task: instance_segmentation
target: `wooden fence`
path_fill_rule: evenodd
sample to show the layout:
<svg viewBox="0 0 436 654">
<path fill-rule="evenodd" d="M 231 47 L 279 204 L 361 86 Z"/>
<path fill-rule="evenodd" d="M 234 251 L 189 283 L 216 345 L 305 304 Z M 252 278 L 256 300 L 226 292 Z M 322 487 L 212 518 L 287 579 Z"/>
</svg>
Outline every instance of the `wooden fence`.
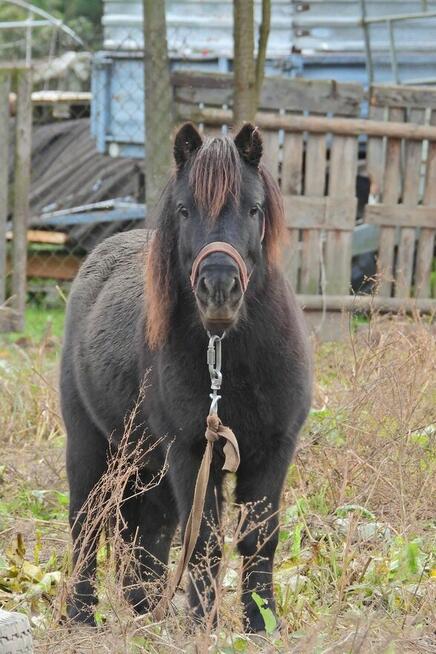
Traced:
<svg viewBox="0 0 436 654">
<path fill-rule="evenodd" d="M 265 162 L 279 183 L 284 199 L 289 239 L 285 254 L 286 272 L 308 314 L 318 321 L 322 318 L 324 335 L 328 336 L 329 328 L 325 323 L 326 313 L 336 315 L 343 309 L 366 309 L 372 307 L 383 310 L 418 309 L 428 312 L 436 311 L 435 286 L 431 282 L 436 224 L 436 89 L 424 87 L 373 87 L 367 98 L 361 85 L 309 80 L 269 78 L 264 82 L 257 122 L 263 133 Z M 0 308 L 0 329 L 22 326 L 24 317 L 31 126 L 31 76 L 27 69 L 15 71 L 0 70 Z M 179 120 L 192 120 L 212 135 L 231 125 L 232 79 L 230 75 L 177 72 L 172 77 Z M 364 165 L 371 182 L 370 202 L 364 210 L 364 220 L 379 229 L 378 264 L 381 279 L 376 297 L 350 296 L 352 239 L 356 221 L 356 173 Z M 15 159 L 14 188 L 8 199 L 7 156 L 7 134 L 10 122 L 7 98 L 11 86 L 16 86 Z M 12 272 L 10 298 L 5 307 L 6 225 L 9 205 L 13 215 Z M 360 118 L 363 102 L 369 102 L 369 119 Z"/>
<path fill-rule="evenodd" d="M 431 287 L 431 278 L 436 220 L 436 89 L 405 87 L 375 87 L 371 94 L 370 116 L 384 122 L 386 138 L 370 136 L 368 146 L 368 171 L 374 182 L 374 194 L 378 203 L 367 206 L 365 212 L 365 222 L 380 226 L 378 257 L 379 270 L 382 275 L 380 294 L 387 297 L 408 298 L 412 296 L 421 299 L 435 297 L 435 289 Z M 398 134 L 391 134 L 389 130 L 393 124 L 399 125 Z M 415 135 L 407 138 L 410 128 L 415 129 Z M 425 129 L 425 135 L 417 137 Z"/>
<path fill-rule="evenodd" d="M 26 298 L 26 276 L 28 205 L 30 178 L 32 112 L 31 103 L 31 70 L 24 68 L 19 69 L 0 69 L 0 331 L 22 330 L 24 323 L 24 317 Z M 9 93 L 15 86 L 16 104 L 13 186 L 9 187 L 8 160 L 10 120 Z M 13 236 L 11 258 L 11 272 L 10 295 L 8 291 L 8 278 L 7 273 L 8 261 L 8 251 L 6 227 L 10 207 L 13 218 Z"/>
<path fill-rule="evenodd" d="M 280 84 L 270 78 L 265 85 L 256 122 L 263 130 L 266 163 L 279 183 L 284 199 L 290 244 L 286 251 L 286 271 L 304 306 L 314 314 L 321 311 L 372 307 L 387 310 L 416 307 L 426 311 L 436 311 L 435 289 L 430 283 L 436 225 L 436 89 L 374 86 L 366 99 L 369 103 L 369 119 L 359 118 L 365 91 L 359 85 L 301 80 L 280 80 Z M 367 152 L 367 172 L 371 182 L 371 203 L 365 208 L 365 222 L 380 226 L 378 264 L 381 279 L 377 296 L 357 299 L 350 295 L 352 236 L 356 221 L 356 178 L 359 160 L 362 165 Z M 175 75 L 175 95 L 181 120 L 192 119 L 212 133 L 231 123 L 231 80 L 225 75 L 210 76 L 183 73 Z"/>
</svg>

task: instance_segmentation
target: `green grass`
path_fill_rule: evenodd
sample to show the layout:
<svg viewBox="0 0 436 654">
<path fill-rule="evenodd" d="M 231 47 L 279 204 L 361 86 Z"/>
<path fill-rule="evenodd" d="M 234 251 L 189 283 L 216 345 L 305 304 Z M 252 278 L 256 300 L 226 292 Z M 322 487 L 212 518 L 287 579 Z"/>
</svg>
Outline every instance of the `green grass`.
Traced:
<svg viewBox="0 0 436 654">
<path fill-rule="evenodd" d="M 36 306 L 28 306 L 25 315 L 25 327 L 23 331 L 0 335 L 3 340 L 7 343 L 13 343 L 22 339 L 28 340 L 36 344 L 42 340 L 44 336 L 49 335 L 61 339 L 63 334 L 65 317 L 65 310 L 63 307 L 47 308 Z"/>
</svg>

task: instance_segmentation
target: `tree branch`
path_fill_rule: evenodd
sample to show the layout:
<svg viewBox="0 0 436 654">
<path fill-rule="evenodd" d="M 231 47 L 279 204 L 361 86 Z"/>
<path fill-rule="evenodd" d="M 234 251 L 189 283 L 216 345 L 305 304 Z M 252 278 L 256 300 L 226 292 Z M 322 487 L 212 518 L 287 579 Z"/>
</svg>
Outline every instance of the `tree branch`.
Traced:
<svg viewBox="0 0 436 654">
<path fill-rule="evenodd" d="M 259 31 L 258 52 L 256 63 L 256 107 L 260 106 L 259 105 L 264 77 L 264 73 L 266 56 L 268 39 L 270 31 L 271 19 L 271 0 L 262 0 L 262 20 Z"/>
</svg>

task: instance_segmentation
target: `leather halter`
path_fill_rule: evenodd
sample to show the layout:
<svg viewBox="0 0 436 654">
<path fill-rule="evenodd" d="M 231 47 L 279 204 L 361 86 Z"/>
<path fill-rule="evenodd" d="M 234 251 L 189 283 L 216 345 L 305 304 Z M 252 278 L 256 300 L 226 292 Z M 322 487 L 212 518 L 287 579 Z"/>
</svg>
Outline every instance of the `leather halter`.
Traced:
<svg viewBox="0 0 436 654">
<path fill-rule="evenodd" d="M 215 241 L 204 246 L 197 255 L 193 263 L 190 279 L 192 288 L 194 289 L 196 284 L 200 265 L 206 257 L 213 253 L 219 252 L 224 253 L 231 257 L 236 264 L 239 272 L 242 290 L 245 293 L 250 278 L 245 261 L 237 250 L 230 243 L 219 241 Z"/>
</svg>

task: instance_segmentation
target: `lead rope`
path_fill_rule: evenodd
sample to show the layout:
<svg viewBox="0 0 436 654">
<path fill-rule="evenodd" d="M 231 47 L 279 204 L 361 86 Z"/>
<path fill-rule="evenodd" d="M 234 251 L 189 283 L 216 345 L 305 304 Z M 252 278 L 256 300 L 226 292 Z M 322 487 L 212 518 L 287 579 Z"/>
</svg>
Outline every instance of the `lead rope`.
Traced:
<svg viewBox="0 0 436 654">
<path fill-rule="evenodd" d="M 194 492 L 192 507 L 187 521 L 179 560 L 176 569 L 170 578 L 162 596 L 152 613 L 156 622 L 164 619 L 170 604 L 193 553 L 200 530 L 209 479 L 213 453 L 213 443 L 220 438 L 224 438 L 226 442 L 223 448 L 225 459 L 222 469 L 231 472 L 236 472 L 240 463 L 240 457 L 238 443 L 233 431 L 229 428 L 224 426 L 218 416 L 218 403 L 221 398 L 219 394 L 222 382 L 222 374 L 221 370 L 222 354 L 221 348 L 223 336 L 221 337 L 208 333 L 209 341 L 207 352 L 207 361 L 211 382 L 211 402 L 205 434 L 206 446 L 197 476 Z"/>
</svg>

